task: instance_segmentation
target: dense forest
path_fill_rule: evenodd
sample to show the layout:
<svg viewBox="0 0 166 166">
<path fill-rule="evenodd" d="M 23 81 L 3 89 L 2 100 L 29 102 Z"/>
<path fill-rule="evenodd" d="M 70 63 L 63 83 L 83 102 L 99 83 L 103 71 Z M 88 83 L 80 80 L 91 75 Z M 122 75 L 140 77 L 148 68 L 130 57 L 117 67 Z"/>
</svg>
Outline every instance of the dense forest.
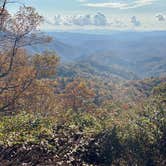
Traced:
<svg viewBox="0 0 166 166">
<path fill-rule="evenodd" d="M 72 57 L 68 63 L 53 50 L 43 47 L 56 39 L 51 37 L 48 33 L 44 33 L 39 30 L 39 25 L 44 21 L 43 17 L 38 14 L 35 8 L 18 4 L 20 3 L 7 0 L 0 0 L 0 166 L 39 166 L 50 165 L 79 166 L 83 165 L 106 166 L 166 166 L 166 94 L 165 59 L 158 61 L 156 69 L 151 70 L 154 61 L 146 68 L 147 62 L 144 68 L 138 72 L 133 71 L 140 65 L 141 60 L 136 64 L 131 64 L 128 69 L 121 57 L 109 56 L 110 52 L 105 53 L 95 53 L 82 59 L 78 58 L 77 63 L 72 61 Z M 9 12 L 7 8 L 8 4 L 13 5 L 15 2 L 21 7 L 14 14 Z M 115 62 L 119 62 L 114 66 L 107 66 Z M 105 61 L 100 59 L 100 54 L 104 57 Z M 36 46 L 37 52 L 31 48 Z M 140 76 L 146 69 L 147 73 Z M 61 48 L 64 50 L 66 46 Z"/>
</svg>

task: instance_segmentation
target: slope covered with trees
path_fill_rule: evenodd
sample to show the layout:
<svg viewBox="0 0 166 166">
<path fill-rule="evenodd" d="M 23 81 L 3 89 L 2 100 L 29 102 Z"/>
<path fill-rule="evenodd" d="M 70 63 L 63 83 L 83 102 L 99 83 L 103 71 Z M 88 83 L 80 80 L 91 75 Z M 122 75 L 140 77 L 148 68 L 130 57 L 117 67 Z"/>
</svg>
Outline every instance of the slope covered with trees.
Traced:
<svg viewBox="0 0 166 166">
<path fill-rule="evenodd" d="M 4 0 L 0 0 L 0 104 L 0 165 L 6 166 L 15 165 L 26 165 L 30 166 L 37 165 L 99 165 L 132 165 L 147 166 L 151 165 L 164 166 L 166 163 L 166 153 L 165 149 L 166 143 L 166 77 L 151 78 L 140 80 L 125 80 L 120 77 L 109 75 L 106 73 L 100 74 L 92 69 L 81 71 L 74 67 L 72 72 L 68 69 L 68 64 L 65 68 L 58 69 L 60 60 L 56 53 L 51 51 L 44 51 L 30 56 L 28 51 L 23 48 L 38 44 L 51 42 L 51 38 L 39 31 L 38 28 L 43 19 L 36 11 L 33 7 L 21 6 L 19 10 L 13 15 L 7 9 L 7 5 L 12 1 Z"/>
<path fill-rule="evenodd" d="M 107 36 L 103 34 L 98 35 L 73 33 L 53 32 L 47 33 L 53 38 L 52 42 L 45 45 L 40 45 L 28 48 L 33 52 L 37 52 L 44 49 L 55 50 L 61 58 L 61 62 L 66 63 L 62 67 L 62 69 L 68 66 L 68 70 L 72 70 L 76 68 L 81 71 L 88 69 L 87 73 L 96 72 L 97 74 L 101 74 L 105 73 L 118 76 L 124 79 L 133 79 L 138 78 L 142 79 L 148 77 L 154 76 L 155 77 L 161 76 L 165 76 L 166 72 L 166 58 L 165 54 L 166 50 L 165 48 L 166 38 L 166 31 L 138 32 L 114 32 L 108 32 Z"/>
</svg>

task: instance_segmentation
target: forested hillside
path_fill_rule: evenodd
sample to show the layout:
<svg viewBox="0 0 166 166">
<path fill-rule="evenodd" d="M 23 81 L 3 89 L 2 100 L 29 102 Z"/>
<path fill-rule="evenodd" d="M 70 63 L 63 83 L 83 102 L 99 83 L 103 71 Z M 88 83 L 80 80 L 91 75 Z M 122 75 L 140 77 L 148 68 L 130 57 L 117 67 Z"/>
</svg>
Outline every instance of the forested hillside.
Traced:
<svg viewBox="0 0 166 166">
<path fill-rule="evenodd" d="M 165 76 L 166 72 L 166 58 L 165 54 L 166 50 L 166 31 L 161 31 L 157 32 L 113 32 L 106 35 L 98 34 L 99 35 L 73 33 L 53 32 L 48 33 L 53 39 L 53 41 L 45 45 L 39 45 L 29 48 L 30 52 L 40 52 L 44 50 L 44 49 L 53 50 L 61 57 L 61 61 L 68 65 L 69 64 L 73 68 L 77 68 L 82 71 L 86 69 L 86 68 L 90 68 L 88 72 L 90 73 L 93 71 L 101 74 L 106 73 L 116 75 L 126 79 L 144 78 L 154 76 Z"/>
<path fill-rule="evenodd" d="M 33 8 L 14 1 L 4 0 L 0 0 L 0 166 L 59 166 L 80 166 L 85 165 L 94 166 L 166 166 L 166 81 L 165 72 L 166 74 L 165 38 L 166 32 L 142 33 L 114 33 L 110 36 L 104 35 L 92 35 L 65 33 L 45 33 L 38 30 L 44 18 Z M 17 4 L 20 8 L 14 13 L 8 9 L 8 4 L 13 5 Z"/>
</svg>

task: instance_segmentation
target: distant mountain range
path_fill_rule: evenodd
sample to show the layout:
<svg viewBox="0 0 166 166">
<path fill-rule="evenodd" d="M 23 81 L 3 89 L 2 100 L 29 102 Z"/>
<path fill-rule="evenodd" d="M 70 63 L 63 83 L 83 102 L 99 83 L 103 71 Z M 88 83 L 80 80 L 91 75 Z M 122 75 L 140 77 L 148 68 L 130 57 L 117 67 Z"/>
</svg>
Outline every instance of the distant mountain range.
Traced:
<svg viewBox="0 0 166 166">
<path fill-rule="evenodd" d="M 51 50 L 56 51 L 61 58 L 62 63 L 60 71 L 70 70 L 75 73 L 78 71 L 88 74 L 93 73 L 101 74 L 114 75 L 127 79 L 134 79 L 142 77 L 161 76 L 166 75 L 166 31 L 157 31 L 152 32 L 115 32 L 104 34 L 92 34 L 78 33 L 56 32 L 47 32 L 54 40 L 50 43 L 45 45 L 41 45 L 29 48 L 33 52 L 40 52 L 44 50 Z M 64 62 L 66 67 L 64 67 Z M 75 69 L 77 71 L 72 71 Z M 67 73 L 70 71 L 66 71 Z"/>
</svg>

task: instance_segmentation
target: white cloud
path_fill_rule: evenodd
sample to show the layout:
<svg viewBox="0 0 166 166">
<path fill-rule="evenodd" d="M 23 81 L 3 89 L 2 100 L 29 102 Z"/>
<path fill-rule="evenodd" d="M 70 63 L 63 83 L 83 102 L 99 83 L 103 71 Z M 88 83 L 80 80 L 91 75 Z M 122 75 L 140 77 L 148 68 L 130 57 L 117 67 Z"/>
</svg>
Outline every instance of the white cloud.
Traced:
<svg viewBox="0 0 166 166">
<path fill-rule="evenodd" d="M 162 14 L 157 14 L 156 17 L 158 21 L 165 21 L 166 19 L 164 15 Z"/>
<path fill-rule="evenodd" d="M 62 30 L 63 29 L 77 29 L 81 30 L 86 29 L 101 29 L 122 30 L 133 30 L 131 29 L 138 30 L 165 30 L 166 22 L 166 16 L 162 13 L 155 14 L 156 20 L 152 16 L 152 14 L 145 14 L 147 15 L 141 14 L 132 15 L 128 14 L 126 15 L 122 13 L 118 15 L 116 14 L 107 15 L 100 12 L 99 13 L 89 14 L 84 14 L 64 15 L 62 14 L 54 16 L 52 19 L 50 16 L 48 20 L 47 18 L 43 27 L 47 29 L 58 29 Z M 156 21 L 157 20 L 160 22 L 156 23 Z"/>
<path fill-rule="evenodd" d="M 73 26 L 73 25 L 78 26 L 91 26 L 89 25 L 98 26 L 104 26 L 109 25 L 108 19 L 107 18 L 104 14 L 99 12 L 100 13 L 98 13 L 94 15 L 87 14 L 85 15 L 78 15 L 68 16 L 56 15 L 54 18 L 54 22 L 52 24 L 56 25 L 60 25 Z"/>
<path fill-rule="evenodd" d="M 97 26 L 104 26 L 108 24 L 108 23 L 107 19 L 105 15 L 101 13 L 98 13 L 94 16 L 92 16 L 93 19 L 92 20 L 93 24 Z"/>
<path fill-rule="evenodd" d="M 47 30 L 67 30 L 93 30 L 97 29 L 106 30 L 144 30 L 142 31 L 148 30 L 146 31 L 153 30 L 166 30 L 166 15 L 162 14 L 165 18 L 165 21 L 159 21 L 156 23 L 156 19 L 158 19 L 153 17 L 158 16 L 159 14 L 154 15 L 152 18 L 152 14 L 148 14 L 146 15 L 142 14 L 130 15 L 129 14 L 125 15 L 123 13 L 118 15 L 117 14 L 105 15 L 107 22 L 106 21 L 107 24 L 105 26 L 105 22 L 99 22 L 100 24 L 95 23 L 94 18 L 94 16 L 99 14 L 72 15 L 64 16 L 62 15 L 56 16 L 56 22 L 54 18 L 49 17 L 42 26 L 42 29 Z M 85 21 L 79 21 L 83 19 Z M 82 15 L 81 19 L 80 18 Z"/>
<path fill-rule="evenodd" d="M 153 4 L 154 1 L 157 1 L 155 0 L 132 0 L 134 1 L 126 2 L 122 1 L 112 2 L 107 2 L 91 3 L 86 3 L 88 2 L 81 4 L 84 6 L 86 6 L 96 8 L 116 8 L 123 9 L 136 8 L 149 5 Z"/>
<path fill-rule="evenodd" d="M 123 17 L 115 18 L 117 17 L 109 17 L 102 13 L 99 12 L 95 14 L 76 15 L 56 15 L 52 21 L 49 21 L 47 18 L 45 23 L 55 27 L 67 27 L 65 28 L 76 27 L 80 28 L 82 27 L 89 28 L 93 27 L 104 28 L 113 28 L 117 29 L 130 28 L 137 27 L 141 27 L 142 24 L 141 23 L 137 18 L 136 16 L 132 16 L 131 18 Z"/>
<path fill-rule="evenodd" d="M 132 16 L 131 19 L 131 23 L 135 26 L 140 26 L 141 24 L 141 22 L 135 17 L 137 16 Z"/>
</svg>

